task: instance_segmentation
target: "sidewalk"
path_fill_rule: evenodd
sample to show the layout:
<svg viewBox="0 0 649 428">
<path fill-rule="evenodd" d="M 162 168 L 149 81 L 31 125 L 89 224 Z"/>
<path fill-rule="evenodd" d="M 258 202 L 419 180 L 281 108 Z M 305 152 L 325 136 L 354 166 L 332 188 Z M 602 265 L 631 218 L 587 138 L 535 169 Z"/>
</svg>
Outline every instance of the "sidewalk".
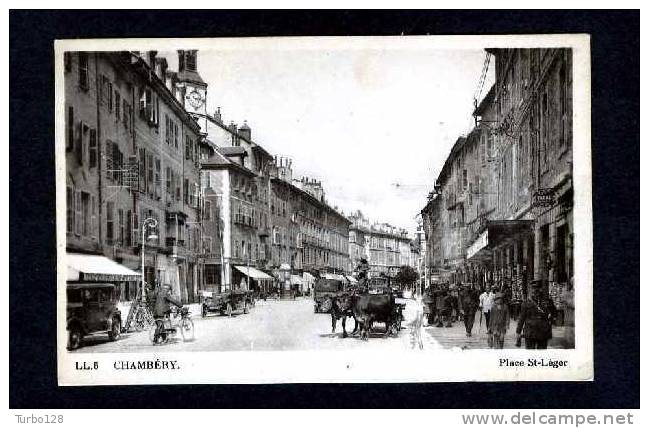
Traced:
<svg viewBox="0 0 649 428">
<path fill-rule="evenodd" d="M 457 347 L 464 349 L 488 349 L 486 329 L 484 319 L 481 328 L 477 317 L 474 325 L 471 337 L 466 337 L 465 327 L 463 321 L 454 322 L 452 327 L 448 327 L 424 326 L 424 334 L 425 340 L 431 339 L 439 344 L 442 348 L 449 349 Z M 555 327 L 553 329 L 553 337 L 548 344 L 548 349 L 563 349 L 562 342 L 564 331 L 563 327 Z M 515 345 L 516 337 L 515 331 L 516 327 L 516 321 L 512 320 L 507 333 L 504 344 L 504 349 L 517 349 Z M 522 346 L 524 349 L 524 342 Z"/>
</svg>

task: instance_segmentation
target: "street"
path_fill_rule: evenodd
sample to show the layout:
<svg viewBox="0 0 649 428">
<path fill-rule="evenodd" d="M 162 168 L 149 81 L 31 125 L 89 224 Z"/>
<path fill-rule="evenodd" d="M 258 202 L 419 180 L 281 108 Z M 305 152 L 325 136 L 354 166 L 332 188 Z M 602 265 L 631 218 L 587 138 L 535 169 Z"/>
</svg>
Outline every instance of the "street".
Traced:
<svg viewBox="0 0 649 428">
<path fill-rule="evenodd" d="M 125 333 L 115 342 L 109 342 L 104 334 L 85 338 L 83 347 L 76 352 L 152 352 L 162 350 L 166 352 L 183 351 L 228 351 L 329 350 L 374 349 L 382 351 L 393 350 L 417 349 L 410 325 L 415 315 L 415 300 L 407 300 L 402 329 L 397 337 L 385 336 L 383 324 L 378 323 L 368 341 L 361 341 L 357 335 L 351 335 L 354 325 L 354 320 L 348 317 L 347 326 L 348 338 L 343 339 L 341 322 L 338 321 L 335 334 L 331 332 L 331 318 L 329 314 L 314 314 L 311 298 L 300 298 L 295 300 L 278 300 L 258 301 L 248 314 L 235 313 L 231 318 L 214 314 L 201 319 L 199 305 L 191 305 L 195 331 L 195 341 L 183 342 L 181 336 L 174 337 L 165 345 L 152 346 L 147 331 Z M 486 328 L 476 320 L 472 337 L 466 338 L 463 322 L 455 322 L 451 328 L 423 325 L 422 339 L 425 350 L 438 349 L 487 349 Z M 515 332 L 516 322 L 512 319 L 505 343 L 505 348 L 511 349 L 515 347 Z M 554 339 L 549 342 L 549 348 L 561 348 L 562 329 L 554 327 Z"/>
<path fill-rule="evenodd" d="M 295 300 L 278 300 L 258 301 L 248 314 L 236 313 L 230 318 L 216 314 L 201 319 L 198 305 L 191 305 L 192 316 L 195 326 L 195 340 L 191 342 L 183 342 L 180 336 L 173 338 L 166 345 L 152 346 L 147 331 L 126 333 L 114 342 L 109 342 L 105 335 L 85 338 L 83 347 L 74 352 L 146 352 L 163 351 L 167 352 L 182 351 L 246 351 L 294 350 L 379 349 L 402 349 L 411 347 L 410 330 L 407 325 L 413 314 L 414 300 L 409 302 L 404 312 L 405 320 L 399 337 L 383 336 L 383 324 L 377 323 L 374 332 L 368 341 L 361 341 L 356 334 L 343 339 L 341 323 L 339 320 L 335 333 L 331 333 L 331 318 L 329 314 L 314 314 L 313 309 L 313 301 L 309 298 L 300 298 Z M 350 317 L 347 321 L 347 330 L 350 334 L 355 324 Z"/>
</svg>

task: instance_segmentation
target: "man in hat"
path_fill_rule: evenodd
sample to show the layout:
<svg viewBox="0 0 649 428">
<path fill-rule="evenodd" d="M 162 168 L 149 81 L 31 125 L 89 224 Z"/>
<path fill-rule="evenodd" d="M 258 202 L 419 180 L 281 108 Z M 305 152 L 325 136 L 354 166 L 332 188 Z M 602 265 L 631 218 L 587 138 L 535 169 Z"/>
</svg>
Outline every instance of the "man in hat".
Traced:
<svg viewBox="0 0 649 428">
<path fill-rule="evenodd" d="M 479 305 L 479 299 L 478 295 L 476 291 L 473 287 L 469 285 L 462 290 L 460 294 L 460 303 L 463 313 L 463 318 L 466 332 L 466 336 L 469 337 L 472 335 L 472 330 L 474 323 L 475 319 L 475 315 Z"/>
<path fill-rule="evenodd" d="M 492 306 L 490 317 L 487 327 L 489 338 L 489 344 L 491 348 L 502 349 L 504 345 L 504 338 L 509 326 L 510 316 L 508 307 L 504 301 L 504 294 L 501 292 L 496 292 L 494 298 L 494 302 Z"/>
<path fill-rule="evenodd" d="M 520 341 L 522 335 L 525 339 L 525 349 L 547 349 L 548 340 L 552 337 L 552 322 L 556 314 L 556 307 L 545 291 L 542 280 L 536 280 L 532 282 L 532 288 L 530 298 L 522 305 L 517 327 L 516 331 L 517 335 L 517 345 Z"/>
</svg>

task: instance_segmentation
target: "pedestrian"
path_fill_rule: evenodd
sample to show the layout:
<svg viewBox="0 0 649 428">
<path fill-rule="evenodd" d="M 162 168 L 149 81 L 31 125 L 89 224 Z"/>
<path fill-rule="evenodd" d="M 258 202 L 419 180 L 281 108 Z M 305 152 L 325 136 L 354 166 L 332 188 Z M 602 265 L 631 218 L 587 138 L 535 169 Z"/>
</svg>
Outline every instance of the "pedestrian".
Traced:
<svg viewBox="0 0 649 428">
<path fill-rule="evenodd" d="M 454 297 L 450 291 L 446 293 L 443 301 L 443 305 L 444 305 L 442 314 L 444 326 L 448 328 L 452 327 L 453 317 Z"/>
<path fill-rule="evenodd" d="M 503 348 L 505 335 L 508 329 L 510 321 L 510 315 L 508 306 L 504 303 L 504 297 L 503 293 L 499 292 L 494 295 L 494 302 L 491 311 L 489 321 L 487 325 L 488 334 L 489 336 L 490 348 L 501 349 Z"/>
<path fill-rule="evenodd" d="M 434 301 L 432 287 L 428 287 L 425 291 L 422 304 L 423 304 L 423 313 L 426 317 L 427 325 L 432 325 L 434 316 L 434 307 L 433 309 Z M 419 299 L 418 295 L 415 299 Z"/>
<path fill-rule="evenodd" d="M 460 299 L 460 303 L 462 308 L 463 314 L 463 318 L 467 337 L 471 337 L 472 333 L 472 329 L 474 324 L 475 318 L 475 314 L 478 308 L 479 304 L 479 298 L 476 291 L 472 286 L 468 286 L 461 292 Z"/>
<path fill-rule="evenodd" d="M 410 335 L 411 346 L 413 349 L 417 347 L 421 350 L 423 350 L 423 343 L 421 331 L 423 326 L 424 310 L 425 305 L 420 296 L 417 296 L 415 300 L 415 310 L 416 308 L 415 316 L 409 324 L 411 337 Z"/>
<path fill-rule="evenodd" d="M 563 292 L 562 299 L 564 303 L 564 345 L 566 349 L 574 349 L 575 345 L 575 317 L 574 294 L 574 278 L 571 277 L 566 288 Z"/>
<path fill-rule="evenodd" d="M 480 295 L 479 300 L 479 306 L 481 311 L 484 315 L 485 321 L 485 326 L 489 326 L 490 314 L 493 303 L 494 294 L 492 290 L 492 287 L 489 283 L 486 287 L 484 292 Z"/>
<path fill-rule="evenodd" d="M 442 286 L 435 292 L 435 306 L 436 318 L 437 322 L 436 327 L 443 327 L 444 300 L 446 296 L 446 292 Z"/>
<path fill-rule="evenodd" d="M 532 290 L 530 298 L 522 305 L 516 331 L 517 335 L 517 346 L 520 346 L 520 339 L 524 336 L 526 349 L 547 349 L 548 340 L 552 337 L 552 324 L 553 320 L 556 315 L 556 308 L 552 300 L 548 297 L 542 280 L 536 280 L 532 282 Z"/>
</svg>

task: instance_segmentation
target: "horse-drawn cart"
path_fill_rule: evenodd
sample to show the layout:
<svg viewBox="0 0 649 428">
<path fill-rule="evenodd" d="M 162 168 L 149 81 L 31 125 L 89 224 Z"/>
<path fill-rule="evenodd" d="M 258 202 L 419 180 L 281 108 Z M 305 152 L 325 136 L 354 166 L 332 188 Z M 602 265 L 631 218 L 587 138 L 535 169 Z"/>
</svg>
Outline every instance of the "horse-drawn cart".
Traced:
<svg viewBox="0 0 649 428">
<path fill-rule="evenodd" d="M 332 300 L 336 295 L 344 290 L 344 286 L 343 282 L 335 279 L 318 278 L 315 283 L 313 292 L 314 300 L 314 313 L 330 313 L 332 306 Z"/>
</svg>

